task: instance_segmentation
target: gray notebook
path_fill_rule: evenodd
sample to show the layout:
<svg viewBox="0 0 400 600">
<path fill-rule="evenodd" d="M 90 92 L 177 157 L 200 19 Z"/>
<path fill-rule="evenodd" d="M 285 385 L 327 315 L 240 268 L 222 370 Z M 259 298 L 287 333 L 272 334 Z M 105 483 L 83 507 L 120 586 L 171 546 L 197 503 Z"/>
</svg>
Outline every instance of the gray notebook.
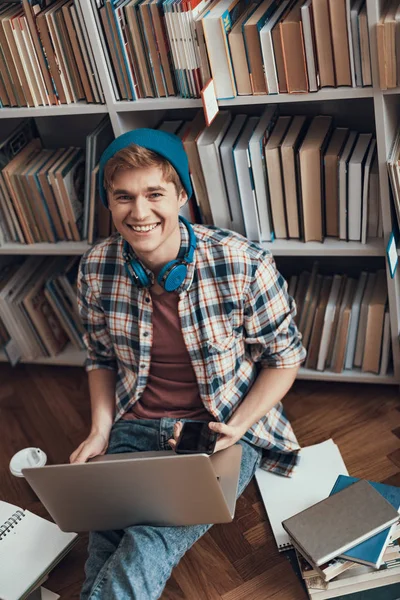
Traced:
<svg viewBox="0 0 400 600">
<path fill-rule="evenodd" d="M 397 512 L 367 481 L 361 480 L 282 522 L 284 528 L 292 539 L 294 544 L 308 560 L 318 566 L 322 565 L 356 545 L 389 527 L 400 519 Z"/>
</svg>

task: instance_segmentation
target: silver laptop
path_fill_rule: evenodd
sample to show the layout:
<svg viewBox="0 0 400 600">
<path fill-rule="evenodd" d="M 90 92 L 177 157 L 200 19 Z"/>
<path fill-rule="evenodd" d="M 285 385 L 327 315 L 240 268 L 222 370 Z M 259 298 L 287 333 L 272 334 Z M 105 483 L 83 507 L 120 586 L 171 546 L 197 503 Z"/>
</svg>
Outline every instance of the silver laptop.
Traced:
<svg viewBox="0 0 400 600">
<path fill-rule="evenodd" d="M 126 453 L 101 456 L 83 464 L 66 464 L 22 469 L 23 475 L 59 527 L 64 531 L 83 531 L 121 529 L 137 524 L 146 524 L 166 526 L 177 525 L 211 524 L 229 522 L 234 518 L 242 450 L 239 444 L 209 456 L 205 454 L 179 455 L 171 451 Z"/>
</svg>

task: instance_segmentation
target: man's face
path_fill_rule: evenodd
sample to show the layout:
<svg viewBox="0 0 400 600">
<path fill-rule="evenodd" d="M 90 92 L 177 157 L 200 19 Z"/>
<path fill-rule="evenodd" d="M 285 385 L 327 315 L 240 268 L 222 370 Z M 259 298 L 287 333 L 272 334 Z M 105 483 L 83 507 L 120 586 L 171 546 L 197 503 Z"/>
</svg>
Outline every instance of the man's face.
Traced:
<svg viewBox="0 0 400 600">
<path fill-rule="evenodd" d="M 114 181 L 113 191 L 108 193 L 109 206 L 115 227 L 127 241 L 141 260 L 150 267 L 159 267 L 176 257 L 180 246 L 179 217 L 179 210 L 187 200 L 187 195 L 183 191 L 178 197 L 174 183 L 168 183 L 164 180 L 162 170 L 158 167 L 151 167 L 117 172 Z"/>
</svg>

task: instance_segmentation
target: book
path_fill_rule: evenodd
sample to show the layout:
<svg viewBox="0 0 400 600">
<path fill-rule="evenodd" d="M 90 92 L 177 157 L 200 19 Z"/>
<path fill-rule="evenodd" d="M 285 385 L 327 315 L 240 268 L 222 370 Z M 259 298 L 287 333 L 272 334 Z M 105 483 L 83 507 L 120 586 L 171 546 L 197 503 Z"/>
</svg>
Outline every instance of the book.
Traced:
<svg viewBox="0 0 400 600">
<path fill-rule="evenodd" d="M 273 39 L 273 33 L 274 27 L 280 40 L 279 26 L 279 22 L 282 16 L 285 15 L 287 10 L 291 3 L 291 0 L 284 0 L 277 8 L 275 12 L 271 17 L 264 25 L 261 29 L 259 34 L 262 53 L 266 84 L 266 87 L 269 94 L 275 94 L 279 93 L 279 87 L 277 67 Z"/>
<path fill-rule="evenodd" d="M 332 38 L 336 86 L 352 86 L 350 62 L 349 42 L 347 30 L 346 0 L 329 0 L 329 8 Z"/>
<path fill-rule="evenodd" d="M 264 149 L 265 155 L 265 159 L 268 177 L 270 197 L 270 202 L 274 233 L 276 238 L 288 238 L 287 227 L 287 222 L 285 210 L 285 206 L 284 189 L 282 171 L 282 161 L 280 148 L 290 125 L 292 118 L 289 116 L 279 116 Z"/>
<path fill-rule="evenodd" d="M 249 143 L 255 129 L 259 122 L 259 117 L 250 117 L 247 122 L 243 130 L 237 139 L 233 149 L 234 161 L 242 208 L 246 235 L 251 240 L 259 242 L 261 237 L 253 175 L 250 160 Z"/>
<path fill-rule="evenodd" d="M 372 138 L 372 134 L 365 134 L 361 133 L 358 138 L 349 161 L 348 172 L 348 194 L 347 217 L 347 238 L 351 241 L 361 241 L 362 220 L 363 184 L 365 162 L 367 158 L 368 151 Z"/>
<path fill-rule="evenodd" d="M 359 316 L 359 321 L 353 363 L 355 367 L 361 367 L 364 351 L 366 330 L 369 305 L 370 303 L 376 280 L 376 273 L 368 273 L 367 279 L 362 297 Z M 385 286 L 387 290 L 386 283 Z"/>
<path fill-rule="evenodd" d="M 205 15 L 202 21 L 205 38 L 211 70 L 214 82 L 217 99 L 231 98 L 236 96 L 236 91 L 235 80 L 232 65 L 230 58 L 228 42 L 228 35 L 236 19 L 240 16 L 241 10 L 244 6 L 243 0 L 221 0 L 214 5 L 210 9 Z"/>
<path fill-rule="evenodd" d="M 235 167 L 233 155 L 233 147 L 237 139 L 243 130 L 248 116 L 241 114 L 237 114 L 233 120 L 225 136 L 220 145 L 219 149 L 226 187 L 227 195 L 229 202 L 232 221 L 232 229 L 240 234 L 245 235 L 245 230 L 242 210 L 239 189 L 235 171 Z"/>
<path fill-rule="evenodd" d="M 397 522 L 399 518 L 398 511 L 365 480 L 360 480 L 348 487 L 283 521 L 282 525 L 291 538 L 293 543 L 311 564 L 319 566 L 339 556 L 357 544 L 362 542 Z"/>
<path fill-rule="evenodd" d="M 340 157 L 339 162 L 338 174 L 339 180 L 339 238 L 347 241 L 347 224 L 348 226 L 347 218 L 348 196 L 348 163 L 352 152 L 357 140 L 358 135 L 356 131 L 350 131 Z"/>
<path fill-rule="evenodd" d="M 367 322 L 365 334 L 365 340 L 362 364 L 362 371 L 367 371 L 379 374 L 382 341 L 384 322 L 385 310 L 388 297 L 388 289 L 386 279 L 386 270 L 379 270 L 376 275 L 376 281 L 369 301 L 367 315 Z"/>
<path fill-rule="evenodd" d="M 340 558 L 371 566 L 378 569 L 381 565 L 385 551 L 392 537 L 393 532 L 397 525 L 396 524 L 370 538 L 358 545 L 351 548 L 346 552 L 340 555 Z M 370 485 L 376 489 L 399 513 L 400 510 L 400 488 L 395 486 L 369 481 Z M 358 478 L 341 475 L 339 476 L 331 492 L 331 496 L 359 481 Z"/>
<path fill-rule="evenodd" d="M 368 275 L 366 271 L 362 271 L 359 277 L 351 311 L 350 323 L 344 368 L 347 369 L 352 369 L 355 354 L 357 334 L 358 330 L 362 297 L 363 297 Z"/>
<path fill-rule="evenodd" d="M 263 94 L 267 93 L 266 82 L 264 72 L 262 53 L 259 34 L 262 28 L 272 15 L 279 4 L 275 0 L 262 0 L 244 23 L 242 27 L 243 35 L 245 43 L 248 67 L 253 94 Z"/>
<path fill-rule="evenodd" d="M 305 93 L 309 90 L 308 85 L 307 68 L 305 51 L 303 39 L 303 34 L 301 14 L 302 5 L 304 0 L 298 0 L 286 17 L 282 19 L 279 25 L 280 29 L 286 79 L 288 93 Z"/>
<path fill-rule="evenodd" d="M 4 600 L 20 600 L 26 597 L 68 552 L 77 540 L 77 533 L 63 533 L 57 525 L 24 509 L 0 500 L 0 597 Z"/>
<path fill-rule="evenodd" d="M 321 443 L 302 448 L 300 452 L 300 461 L 292 478 L 283 477 L 259 468 L 254 475 L 263 501 L 279 552 L 292 548 L 291 540 L 282 525 L 282 521 L 320 501 L 328 496 L 339 474 L 348 474 L 347 469 L 339 449 L 332 439 L 330 439 Z"/>
<path fill-rule="evenodd" d="M 349 133 L 348 128 L 336 128 L 333 133 L 323 159 L 324 163 L 325 217 L 325 232 L 327 236 L 338 237 L 339 233 L 339 180 L 338 176 L 339 160 L 341 154 Z"/>
<path fill-rule="evenodd" d="M 336 86 L 334 63 L 332 37 L 330 19 L 328 0 L 313 0 L 312 4 L 314 23 L 317 60 L 321 87 L 332 86 Z"/>
<path fill-rule="evenodd" d="M 209 127 L 205 129 L 199 136 L 197 140 L 197 147 L 201 166 L 203 173 L 208 175 L 204 178 L 208 197 L 214 199 L 210 205 L 213 222 L 216 226 L 229 229 L 231 226 L 231 217 L 224 179 L 222 166 L 219 151 L 219 147 L 230 124 L 231 119 L 231 115 L 229 111 L 220 111 Z"/>
<path fill-rule="evenodd" d="M 270 213 L 270 198 L 264 152 L 264 148 L 270 136 L 276 121 L 278 115 L 278 111 L 276 105 L 271 105 L 265 109 L 249 141 L 249 149 L 250 159 L 253 175 L 257 206 L 259 220 L 261 241 L 273 241 L 274 235 L 272 221 L 272 217 Z"/>
<path fill-rule="evenodd" d="M 362 196 L 362 210 L 361 233 L 361 242 L 365 244 L 367 242 L 368 224 L 369 194 L 370 196 L 370 175 L 371 169 L 376 153 L 376 139 L 373 137 L 369 146 L 364 166 L 364 174 Z"/>
<path fill-rule="evenodd" d="M 323 192 L 324 188 L 323 181 L 324 173 L 322 167 L 322 158 L 325 152 L 325 147 L 329 140 L 329 136 L 332 123 L 332 117 L 322 115 L 314 117 L 310 125 L 299 150 L 299 156 L 301 183 L 301 213 L 303 224 L 305 242 L 312 241 L 317 241 L 322 242 L 324 234 L 324 215 Z"/>
<path fill-rule="evenodd" d="M 300 178 L 298 171 L 298 163 L 297 159 L 298 153 L 298 149 L 301 144 L 307 128 L 307 120 L 305 116 L 295 116 L 290 125 L 280 147 L 282 166 L 282 173 L 284 189 L 285 205 L 287 219 L 288 237 L 298 239 L 302 236 L 299 214 Z"/>
<path fill-rule="evenodd" d="M 339 373 L 344 369 L 345 357 L 348 340 L 349 329 L 353 302 L 357 284 L 356 279 L 348 278 L 346 282 L 346 285 L 343 296 L 337 325 L 331 363 L 330 365 L 333 371 Z"/>
<path fill-rule="evenodd" d="M 308 80 L 308 86 L 309 92 L 314 92 L 318 90 L 319 86 L 319 78 L 317 70 L 316 58 L 315 39 L 314 25 L 312 11 L 312 0 L 306 0 L 301 8 L 301 15 L 304 41 L 304 45 L 307 68 Z"/>
<path fill-rule="evenodd" d="M 237 21 L 236 21 L 228 35 L 228 39 L 231 57 L 234 73 L 237 92 L 238 95 L 252 95 L 252 88 L 250 78 L 250 74 L 248 68 L 246 54 L 246 49 L 242 29 L 243 24 L 255 9 L 257 5 L 255 4 L 250 4 L 250 6 L 245 10 Z"/>
<path fill-rule="evenodd" d="M 373 589 L 392 584 L 399 581 L 400 565 L 400 548 L 396 541 L 390 543 L 384 555 L 384 559 L 381 568 L 377 570 L 372 567 L 347 561 L 347 564 L 352 565 L 347 569 L 343 570 L 333 578 L 327 580 L 320 576 L 317 570 L 313 569 L 300 553 L 296 552 L 296 556 L 300 571 L 309 595 L 312 600 L 321 600 L 340 596 Z"/>
</svg>

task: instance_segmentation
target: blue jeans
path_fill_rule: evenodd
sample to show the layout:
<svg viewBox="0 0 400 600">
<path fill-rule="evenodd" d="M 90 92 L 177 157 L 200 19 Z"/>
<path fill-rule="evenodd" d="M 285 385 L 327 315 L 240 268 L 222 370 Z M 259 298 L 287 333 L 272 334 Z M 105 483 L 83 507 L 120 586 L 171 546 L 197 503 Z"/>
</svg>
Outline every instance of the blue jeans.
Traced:
<svg viewBox="0 0 400 600">
<path fill-rule="evenodd" d="M 85 567 L 86 579 L 81 592 L 81 600 L 154 600 L 160 597 L 173 569 L 185 553 L 212 525 L 202 525 L 167 527 L 138 525 L 115 531 L 91 532 L 89 537 L 88 558 Z M 159 420 L 121 420 L 113 426 L 107 453 L 166 450 L 170 449 L 167 442 L 173 435 L 173 426 L 177 419 L 163 418 Z M 238 495 L 242 493 L 250 481 L 261 460 L 261 450 L 241 440 L 242 456 Z"/>
</svg>

